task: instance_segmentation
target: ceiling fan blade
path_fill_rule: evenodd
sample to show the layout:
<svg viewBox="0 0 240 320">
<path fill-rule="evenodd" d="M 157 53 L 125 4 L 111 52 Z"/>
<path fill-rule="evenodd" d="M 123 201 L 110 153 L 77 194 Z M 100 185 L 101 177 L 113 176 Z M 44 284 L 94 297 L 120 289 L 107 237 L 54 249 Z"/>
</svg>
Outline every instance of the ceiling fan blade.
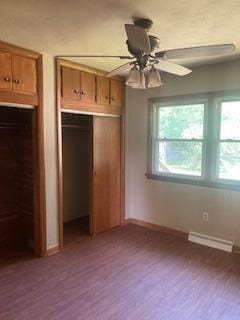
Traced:
<svg viewBox="0 0 240 320">
<path fill-rule="evenodd" d="M 130 56 L 107 55 L 59 55 L 55 57 L 63 57 L 67 58 L 65 57 L 72 58 L 114 58 L 125 59 L 129 59 L 129 60 L 134 59 L 134 57 Z"/>
<path fill-rule="evenodd" d="M 156 57 L 165 57 L 168 59 L 179 59 L 201 57 L 214 56 L 228 54 L 233 53 L 235 50 L 235 45 L 233 44 L 222 44 L 220 45 L 216 45 L 204 46 L 185 48 L 168 50 L 156 53 Z"/>
<path fill-rule="evenodd" d="M 128 63 L 126 64 L 125 64 L 113 70 L 106 75 L 106 77 L 113 77 L 113 76 L 121 74 L 121 73 L 130 71 L 131 67 L 132 66 Z"/>
<path fill-rule="evenodd" d="M 183 76 L 188 74 L 192 72 L 193 71 L 187 68 L 174 63 L 168 61 L 163 59 L 161 59 L 155 64 L 154 65 L 157 69 L 173 74 L 180 76 Z"/>
<path fill-rule="evenodd" d="M 125 28 L 130 46 L 135 50 L 144 52 L 145 54 L 149 54 L 151 51 L 151 47 L 149 37 L 145 29 L 141 27 L 134 25 L 129 24 L 125 24 Z"/>
</svg>

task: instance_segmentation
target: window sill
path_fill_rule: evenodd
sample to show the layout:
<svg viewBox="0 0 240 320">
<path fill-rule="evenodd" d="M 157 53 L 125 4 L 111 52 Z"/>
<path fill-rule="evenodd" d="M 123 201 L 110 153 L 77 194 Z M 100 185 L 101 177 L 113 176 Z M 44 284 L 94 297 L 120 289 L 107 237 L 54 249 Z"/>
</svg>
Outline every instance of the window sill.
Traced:
<svg viewBox="0 0 240 320">
<path fill-rule="evenodd" d="M 205 187 L 221 189 L 225 189 L 229 190 L 240 191 L 240 184 L 234 184 L 218 182 L 208 182 L 201 180 L 196 180 L 183 178 L 179 177 L 179 178 L 160 175 L 153 173 L 145 173 L 145 175 L 147 178 L 147 179 L 163 181 L 175 183 L 192 185 Z"/>
</svg>

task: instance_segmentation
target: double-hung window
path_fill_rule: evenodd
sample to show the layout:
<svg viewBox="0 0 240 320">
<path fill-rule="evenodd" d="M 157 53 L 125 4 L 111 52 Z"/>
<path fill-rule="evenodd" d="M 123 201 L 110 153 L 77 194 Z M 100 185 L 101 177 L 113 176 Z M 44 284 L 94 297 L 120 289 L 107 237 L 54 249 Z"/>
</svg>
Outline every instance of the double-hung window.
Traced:
<svg viewBox="0 0 240 320">
<path fill-rule="evenodd" d="M 234 182 L 240 182 L 240 100 L 234 100 L 220 99 L 216 101 L 217 122 L 216 131 L 216 143 L 215 147 L 216 161 L 215 179 L 223 182 L 229 184 L 234 184 Z"/>
<path fill-rule="evenodd" d="M 183 97 L 173 100 L 167 99 L 154 99 L 150 101 L 150 118 L 148 168 L 147 177 L 152 178 L 178 182 L 193 183 L 212 186 L 231 186 L 236 187 L 240 186 L 240 97 L 237 98 L 220 96 L 211 94 L 198 97 L 199 96 Z"/>
</svg>

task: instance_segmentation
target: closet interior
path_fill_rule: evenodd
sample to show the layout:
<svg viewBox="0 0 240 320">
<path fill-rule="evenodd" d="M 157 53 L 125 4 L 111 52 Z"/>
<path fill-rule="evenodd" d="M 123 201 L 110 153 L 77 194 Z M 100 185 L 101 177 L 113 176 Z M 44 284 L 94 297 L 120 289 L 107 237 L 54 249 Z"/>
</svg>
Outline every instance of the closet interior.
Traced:
<svg viewBox="0 0 240 320">
<path fill-rule="evenodd" d="M 35 151 L 34 134 L 33 132 L 35 115 L 34 110 L 9 107 L 0 107 L 0 200 L 0 253 L 18 249 L 33 251 L 34 247 L 34 169 L 34 165 L 38 161 L 34 161 Z"/>
<path fill-rule="evenodd" d="M 92 139 L 91 135 L 92 127 L 92 116 L 69 113 L 62 112 L 62 148 L 63 182 L 63 218 L 64 244 L 77 241 L 77 239 L 90 234 L 90 213 L 91 167 L 91 161 Z"/>
</svg>

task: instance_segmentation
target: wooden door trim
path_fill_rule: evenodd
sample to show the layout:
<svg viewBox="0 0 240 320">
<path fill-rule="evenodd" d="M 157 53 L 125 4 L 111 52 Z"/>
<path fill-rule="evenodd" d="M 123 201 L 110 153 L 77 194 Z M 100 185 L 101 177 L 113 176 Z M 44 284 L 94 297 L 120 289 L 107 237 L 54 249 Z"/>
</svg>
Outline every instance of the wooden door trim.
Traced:
<svg viewBox="0 0 240 320">
<path fill-rule="evenodd" d="M 56 57 L 56 106 L 57 142 L 57 175 L 58 183 L 57 181 L 58 189 L 58 231 L 59 249 L 61 250 L 63 247 L 63 177 L 62 154 L 62 134 L 61 113 L 66 112 L 80 114 L 84 114 L 108 117 L 121 117 L 121 170 L 120 168 L 121 176 L 121 225 L 124 225 L 125 221 L 125 135 L 125 90 L 123 90 L 123 96 L 122 115 L 118 114 L 101 113 L 97 112 L 92 112 L 81 110 L 79 110 L 79 105 L 75 107 L 74 103 L 69 105 L 70 101 L 71 103 L 70 98 L 66 103 L 63 109 L 62 104 L 64 99 L 61 98 L 61 67 L 64 66 L 77 69 L 80 71 L 84 71 L 88 72 L 93 73 L 98 76 L 105 76 L 107 72 L 76 63 Z M 115 77 L 112 79 L 120 80 L 124 80 L 120 77 Z M 92 232 L 94 228 L 90 228 L 90 232 Z M 90 206 L 90 211 L 92 210 L 92 206 Z M 90 213 L 92 218 L 91 211 Z"/>
<path fill-rule="evenodd" d="M 37 52 L 23 48 L 16 46 L 12 44 L 0 41 L 0 50 L 3 51 L 8 52 L 15 55 L 25 56 L 31 58 L 36 59 L 41 58 L 41 54 Z"/>
<path fill-rule="evenodd" d="M 62 154 L 62 135 L 61 112 L 61 68 L 62 64 L 60 59 L 56 59 L 56 106 L 57 110 L 56 114 L 57 132 L 57 171 L 58 184 L 57 182 L 58 190 L 58 235 L 59 249 L 61 250 L 63 247 L 63 177 Z"/>
<path fill-rule="evenodd" d="M 38 96 L 38 106 L 37 111 L 38 115 L 37 119 L 38 125 L 38 177 L 37 181 L 38 185 L 38 201 L 39 211 L 37 219 L 39 223 L 36 227 L 35 232 L 38 240 L 35 246 L 36 255 L 41 256 L 45 256 L 47 253 L 46 225 L 46 199 L 45 176 L 45 157 L 44 128 L 44 100 L 43 77 L 43 58 L 41 54 L 37 60 L 37 74 Z"/>
<path fill-rule="evenodd" d="M 3 102 L 10 103 L 15 104 L 13 103 L 27 105 L 38 106 L 39 104 L 39 100 L 38 102 L 39 97 L 36 95 L 26 92 L 27 93 L 17 92 L 12 90 L 0 89 L 0 101 Z"/>
<path fill-rule="evenodd" d="M 74 62 L 61 58 L 57 56 L 56 59 L 58 61 L 59 65 L 71 68 L 77 69 L 80 71 L 82 71 L 95 74 L 97 76 L 106 76 L 108 72 L 95 68 L 87 66 L 86 65 Z M 119 76 L 115 76 L 111 78 L 113 79 L 120 80 L 120 81 L 124 81 L 124 78 Z"/>
<path fill-rule="evenodd" d="M 107 117 L 120 118 L 121 116 L 120 114 L 112 113 L 114 114 L 108 113 L 102 113 L 91 111 L 82 111 L 78 109 L 71 108 L 67 109 L 69 108 L 63 108 L 62 106 L 61 111 L 61 112 L 68 113 L 78 114 L 82 115 L 86 115 L 101 116 Z"/>
<path fill-rule="evenodd" d="M 36 168 L 34 168 L 36 177 L 34 180 L 34 206 L 35 236 L 35 240 L 34 247 L 36 256 L 46 256 L 46 215 L 45 192 L 45 165 L 44 142 L 44 111 L 43 88 L 43 72 L 42 55 L 38 53 L 6 43 L 0 42 L 0 50 L 19 55 L 36 59 L 37 67 L 38 96 L 26 93 L 22 94 L 17 92 L 5 90 L 0 90 L 0 99 L 1 105 L 5 105 L 7 107 L 13 107 L 34 109 L 32 121 L 34 134 L 37 141 L 37 145 L 35 152 L 34 160 L 36 161 Z"/>
<path fill-rule="evenodd" d="M 121 108 L 117 107 L 118 106 L 104 105 L 99 105 L 101 104 L 85 102 L 81 100 L 76 100 L 64 98 L 61 98 L 61 108 L 63 109 L 78 110 L 82 112 L 85 112 L 86 109 L 90 110 L 92 111 L 87 111 L 91 114 L 96 113 L 100 114 L 104 112 L 107 116 L 110 114 L 116 115 L 120 115 L 122 112 Z M 102 112 L 98 112 L 101 108 Z"/>
<path fill-rule="evenodd" d="M 120 188 L 121 192 L 120 196 L 121 210 L 121 225 L 122 227 L 125 223 L 126 212 L 125 211 L 125 185 L 126 181 L 125 176 L 125 159 L 126 155 L 125 151 L 126 151 L 125 147 L 126 143 L 126 99 L 125 90 L 123 90 L 122 103 L 121 127 L 121 131 L 120 133 L 121 137 L 120 150 L 121 159 L 120 176 L 120 181 L 121 185 Z"/>
</svg>

